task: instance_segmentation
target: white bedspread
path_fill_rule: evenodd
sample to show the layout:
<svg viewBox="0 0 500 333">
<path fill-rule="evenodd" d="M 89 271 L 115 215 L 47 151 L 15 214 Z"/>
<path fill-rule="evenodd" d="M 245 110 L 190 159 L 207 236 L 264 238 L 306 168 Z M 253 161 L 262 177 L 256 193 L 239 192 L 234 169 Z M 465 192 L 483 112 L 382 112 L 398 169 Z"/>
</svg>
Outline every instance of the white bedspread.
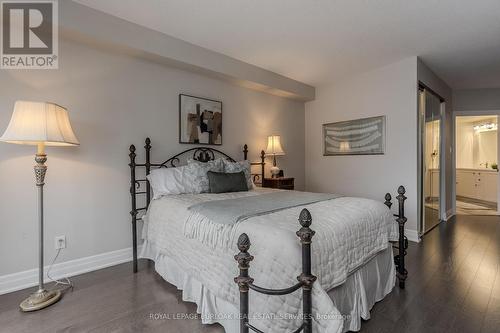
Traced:
<svg viewBox="0 0 500 333">
<path fill-rule="evenodd" d="M 206 287 L 216 296 L 236 306 L 239 302 L 238 288 L 233 279 L 238 273 L 237 265 L 233 257 L 238 251 L 233 237 L 245 232 L 249 235 L 252 245 L 249 252 L 256 257 L 250 266 L 250 274 L 255 280 L 254 284 L 267 288 L 284 288 L 295 284 L 301 271 L 301 247 L 295 232 L 299 229 L 298 216 L 302 207 L 296 207 L 265 215 L 253 217 L 234 226 L 225 236 L 232 239 L 226 242 L 228 246 L 208 246 L 196 237 L 191 239 L 186 237 L 186 222 L 193 219 L 187 207 L 195 203 L 210 200 L 217 200 L 268 193 L 270 189 L 259 189 L 254 191 L 219 194 L 204 194 L 167 196 L 152 202 L 145 219 L 143 238 L 161 250 L 167 256 L 178 263 L 187 273 Z M 361 198 L 344 197 L 308 205 L 313 219 L 311 228 L 316 231 L 312 244 L 312 270 L 319 280 L 314 284 L 313 295 L 314 332 L 341 332 L 343 320 L 326 292 L 344 282 L 349 274 L 386 248 L 389 240 L 397 240 L 397 226 L 391 213 L 383 203 Z M 272 296 L 250 293 L 250 323 L 256 327 L 267 332 L 287 331 L 297 328 L 301 322 L 301 317 L 296 317 L 301 311 L 301 291 L 283 296 Z"/>
</svg>

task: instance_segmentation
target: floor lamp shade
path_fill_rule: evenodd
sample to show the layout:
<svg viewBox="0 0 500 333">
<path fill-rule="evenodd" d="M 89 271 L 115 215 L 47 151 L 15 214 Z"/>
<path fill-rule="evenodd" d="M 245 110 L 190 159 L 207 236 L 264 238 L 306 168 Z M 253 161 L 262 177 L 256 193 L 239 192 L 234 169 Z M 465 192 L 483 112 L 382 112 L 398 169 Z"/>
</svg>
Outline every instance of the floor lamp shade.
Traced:
<svg viewBox="0 0 500 333">
<path fill-rule="evenodd" d="M 77 146 L 79 143 L 72 129 L 69 119 L 68 113 L 65 108 L 53 103 L 41 102 L 17 101 L 9 124 L 0 140 L 9 143 L 31 145 L 37 145 L 38 149 L 35 159 L 36 165 L 34 166 L 36 185 L 38 192 L 39 249 L 39 283 L 38 290 L 21 302 L 20 307 L 21 311 L 34 311 L 42 309 L 58 301 L 61 297 L 61 290 L 46 290 L 44 286 L 44 276 L 43 272 L 44 262 L 44 213 L 43 190 L 45 183 L 45 176 L 47 169 L 45 162 L 48 160 L 44 150 L 44 146 Z"/>
<path fill-rule="evenodd" d="M 42 143 L 47 146 L 73 146 L 80 145 L 76 137 L 71 126 L 69 118 L 68 111 L 63 107 L 53 103 L 42 102 L 18 101 L 15 103 L 14 110 L 9 125 L 0 139 L 2 141 L 10 143 L 32 145 L 37 145 Z"/>
</svg>

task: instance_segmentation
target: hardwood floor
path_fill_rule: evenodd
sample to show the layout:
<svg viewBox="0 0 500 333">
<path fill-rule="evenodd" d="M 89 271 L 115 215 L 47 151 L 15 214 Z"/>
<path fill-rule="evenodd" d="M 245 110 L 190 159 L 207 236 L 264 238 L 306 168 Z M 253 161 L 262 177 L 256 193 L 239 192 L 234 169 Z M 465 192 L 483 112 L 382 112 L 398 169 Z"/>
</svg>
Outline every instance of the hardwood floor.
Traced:
<svg viewBox="0 0 500 333">
<path fill-rule="evenodd" d="M 402 291 L 397 288 L 382 301 L 376 304 L 372 310 L 370 320 L 363 322 L 362 332 L 500 332 L 500 218 L 491 216 L 458 216 L 447 223 L 443 223 L 426 235 L 424 241 L 418 245 L 411 243 L 407 260 L 409 273 L 406 290 Z M 19 302 L 30 293 L 31 289 L 0 296 L 0 332 L 172 332 L 207 333 L 224 332 L 220 325 L 202 325 L 199 319 L 170 320 L 162 319 L 152 319 L 150 315 L 168 313 L 186 313 L 195 315 L 196 305 L 182 301 L 181 293 L 156 274 L 151 264 L 141 260 L 139 273 L 134 275 L 129 263 L 74 277 L 75 290 L 66 293 L 59 303 L 42 311 L 31 313 L 21 313 L 18 309 Z"/>
<path fill-rule="evenodd" d="M 442 223 L 426 235 L 422 243 L 417 245 L 411 244 L 407 260 L 409 273 L 406 290 L 402 291 L 396 289 L 382 301 L 376 304 L 371 312 L 372 318 L 364 323 L 361 332 L 500 332 L 500 318 L 500 218 L 491 216 L 458 216 L 447 223 Z"/>
</svg>

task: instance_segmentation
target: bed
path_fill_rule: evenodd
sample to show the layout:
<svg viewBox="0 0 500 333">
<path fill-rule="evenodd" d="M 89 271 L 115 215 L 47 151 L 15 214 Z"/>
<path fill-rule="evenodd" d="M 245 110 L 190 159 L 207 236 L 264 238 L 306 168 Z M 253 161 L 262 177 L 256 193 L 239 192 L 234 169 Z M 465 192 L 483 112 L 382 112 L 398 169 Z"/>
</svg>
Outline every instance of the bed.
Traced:
<svg viewBox="0 0 500 333">
<path fill-rule="evenodd" d="M 227 333 L 245 332 L 335 332 L 356 331 L 360 329 L 361 319 L 369 319 L 371 307 L 391 292 L 398 278 L 402 289 L 407 275 L 404 265 L 407 243 L 404 233 L 404 188 L 400 187 L 398 197 L 399 211 L 396 217 L 391 213 L 391 195 L 386 195 L 384 203 L 366 199 L 340 196 L 320 196 L 311 194 L 260 188 L 242 192 L 168 195 L 152 200 L 151 186 L 146 178 L 137 177 L 136 168 L 144 168 L 146 176 L 153 168 L 176 167 L 182 162 L 182 156 L 190 155 L 201 163 L 214 160 L 217 155 L 234 162 L 232 158 L 220 151 L 206 147 L 193 148 L 172 157 L 161 163 L 152 163 L 150 157 L 151 141 L 146 139 L 146 163 L 136 163 L 135 146 L 130 146 L 130 154 L 134 271 L 137 271 L 137 221 L 143 220 L 141 257 L 154 261 L 156 272 L 183 292 L 183 300 L 196 303 L 204 324 L 221 323 Z M 219 223 L 231 215 L 231 206 L 239 214 L 243 209 L 247 215 L 236 223 Z M 252 176 L 255 181 L 263 179 L 264 155 L 262 151 L 260 162 L 251 163 L 260 170 Z M 284 202 L 279 209 L 273 209 L 275 203 L 264 209 L 265 201 Z M 145 197 L 144 206 L 138 209 L 138 199 L 141 195 Z M 398 245 L 394 258 L 392 241 Z M 248 149 L 245 144 L 243 154 L 247 160 Z M 297 196 L 300 200 L 295 204 L 289 203 Z M 260 209 L 251 208 L 251 202 Z M 298 232 L 297 218 L 301 226 Z"/>
</svg>

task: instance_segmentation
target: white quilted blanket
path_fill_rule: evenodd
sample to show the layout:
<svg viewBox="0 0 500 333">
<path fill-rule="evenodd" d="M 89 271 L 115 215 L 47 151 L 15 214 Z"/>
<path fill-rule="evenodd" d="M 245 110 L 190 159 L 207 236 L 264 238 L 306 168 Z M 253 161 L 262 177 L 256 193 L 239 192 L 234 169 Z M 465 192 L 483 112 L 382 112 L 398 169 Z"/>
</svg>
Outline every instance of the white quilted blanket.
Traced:
<svg viewBox="0 0 500 333">
<path fill-rule="evenodd" d="M 349 274 L 361 266 L 379 252 L 386 249 L 389 240 L 397 240 L 397 225 L 390 211 L 383 203 L 361 198 L 343 197 L 306 206 L 313 217 L 311 228 L 317 232 L 312 241 L 312 272 L 319 278 L 313 289 L 313 332 L 333 333 L 342 331 L 343 320 L 326 292 L 344 282 Z M 185 237 L 185 225 L 192 217 L 187 209 L 191 204 L 211 200 L 219 200 L 268 193 L 270 189 L 259 189 L 247 192 L 216 194 L 191 194 L 167 196 L 152 202 L 145 218 L 143 237 L 160 249 L 166 255 L 177 262 L 188 274 L 196 279 L 217 296 L 237 306 L 239 302 L 239 290 L 233 279 L 238 274 L 238 268 L 233 256 L 238 252 L 235 242 L 227 246 L 211 247 L 195 238 Z M 252 245 L 249 251 L 255 258 L 250 265 L 250 276 L 255 279 L 255 284 L 267 288 L 284 288 L 295 284 L 301 271 L 301 250 L 299 241 L 295 233 L 299 229 L 298 216 L 302 207 L 295 207 L 265 215 L 253 217 L 235 225 L 227 237 L 245 232 L 249 235 Z M 250 291 L 250 323 L 261 330 L 268 332 L 283 332 L 293 330 L 301 324 L 301 291 L 286 296 L 267 296 Z"/>
</svg>

